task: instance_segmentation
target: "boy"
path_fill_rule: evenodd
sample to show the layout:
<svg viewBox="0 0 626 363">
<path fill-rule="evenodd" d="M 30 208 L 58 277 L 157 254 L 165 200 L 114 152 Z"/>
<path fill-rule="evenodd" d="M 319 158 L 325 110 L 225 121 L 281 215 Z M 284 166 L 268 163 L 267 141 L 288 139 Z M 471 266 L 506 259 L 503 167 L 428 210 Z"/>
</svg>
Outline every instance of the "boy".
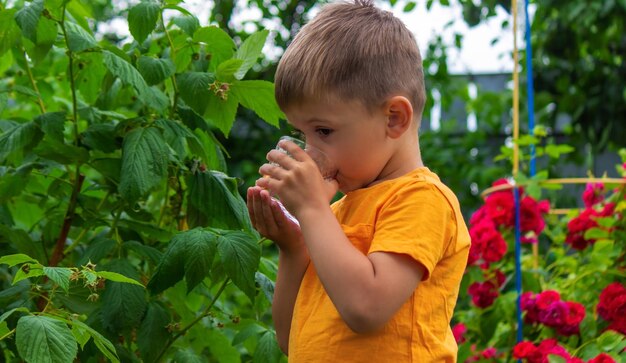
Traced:
<svg viewBox="0 0 626 363">
<path fill-rule="evenodd" d="M 334 179 L 324 179 L 311 158 L 292 142 L 284 141 L 280 144 L 291 156 L 274 149 L 266 155 L 269 162 L 260 167 L 261 178 L 248 191 L 248 207 L 253 225 L 264 236 L 274 241 L 279 248 L 279 265 L 272 310 L 279 347 L 295 362 L 455 362 L 457 348 L 449 325 L 467 259 L 470 239 L 455 196 L 421 161 L 418 133 L 425 97 L 421 57 L 414 38 L 402 23 L 391 14 L 375 8 L 370 1 L 361 0 L 351 4 L 343 3 L 326 5 L 316 17 L 299 32 L 281 59 L 276 74 L 276 97 L 289 122 L 306 137 L 307 143 L 321 150 L 337 164 Z M 301 224 L 289 221 L 272 195 L 276 195 Z M 330 201 L 338 189 L 346 195 L 330 207 Z"/>
</svg>

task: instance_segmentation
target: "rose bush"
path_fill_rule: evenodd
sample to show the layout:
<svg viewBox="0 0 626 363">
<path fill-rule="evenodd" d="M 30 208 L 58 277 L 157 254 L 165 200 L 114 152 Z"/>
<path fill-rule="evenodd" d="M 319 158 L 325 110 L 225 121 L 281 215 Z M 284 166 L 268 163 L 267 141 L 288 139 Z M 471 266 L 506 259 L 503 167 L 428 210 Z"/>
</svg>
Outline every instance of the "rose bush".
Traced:
<svg viewBox="0 0 626 363">
<path fill-rule="evenodd" d="M 491 362 L 520 361 L 528 363 L 542 362 L 626 362 L 626 222 L 624 215 L 626 208 L 626 185 L 622 183 L 606 184 L 595 182 L 587 184 L 581 198 L 581 209 L 574 209 L 564 214 L 551 213 L 550 200 L 542 198 L 541 180 L 524 180 L 518 188 L 520 208 L 521 291 L 517 291 L 515 261 L 515 209 L 514 180 L 501 179 L 494 182 L 481 207 L 472 214 L 468 225 L 472 241 L 468 262 L 453 323 L 453 332 L 459 347 L 459 362 Z M 626 161 L 616 169 L 626 179 Z M 518 307 L 522 324 L 520 340 L 517 336 L 518 326 Z M 626 149 L 619 153 L 626 160 Z"/>
</svg>

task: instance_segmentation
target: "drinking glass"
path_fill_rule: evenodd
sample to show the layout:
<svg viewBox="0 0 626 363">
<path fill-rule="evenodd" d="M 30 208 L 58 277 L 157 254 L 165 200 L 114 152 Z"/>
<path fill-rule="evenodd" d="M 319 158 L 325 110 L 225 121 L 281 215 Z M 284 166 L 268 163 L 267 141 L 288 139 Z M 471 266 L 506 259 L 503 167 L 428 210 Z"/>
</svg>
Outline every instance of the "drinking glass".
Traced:
<svg viewBox="0 0 626 363">
<path fill-rule="evenodd" d="M 307 153 L 314 161 L 317 165 L 320 172 L 324 179 L 332 179 L 336 176 L 337 169 L 332 161 L 324 152 L 317 148 L 307 144 L 302 140 L 289 136 L 281 136 L 278 143 L 283 140 L 287 140 L 293 142 Z M 298 221 L 284 206 L 277 198 L 276 200 L 286 217 L 295 223 L 299 225 Z M 291 157 L 291 154 L 277 144 L 275 148 Z"/>
</svg>

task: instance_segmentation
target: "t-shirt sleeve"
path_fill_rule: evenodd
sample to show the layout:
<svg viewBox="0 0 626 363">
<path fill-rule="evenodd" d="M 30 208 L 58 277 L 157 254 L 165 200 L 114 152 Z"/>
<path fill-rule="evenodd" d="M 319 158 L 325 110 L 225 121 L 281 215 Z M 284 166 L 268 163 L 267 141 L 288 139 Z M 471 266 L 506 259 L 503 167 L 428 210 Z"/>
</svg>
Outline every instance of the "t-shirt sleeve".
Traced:
<svg viewBox="0 0 626 363">
<path fill-rule="evenodd" d="M 422 281 L 428 280 L 436 265 L 442 258 L 450 239 L 450 229 L 454 224 L 453 210 L 447 199 L 437 187 L 429 183 L 424 182 L 408 186 L 396 192 L 381 207 L 376 221 L 374 234 L 369 253 L 376 252 L 388 252 L 408 255 L 423 266 L 426 270 Z"/>
</svg>

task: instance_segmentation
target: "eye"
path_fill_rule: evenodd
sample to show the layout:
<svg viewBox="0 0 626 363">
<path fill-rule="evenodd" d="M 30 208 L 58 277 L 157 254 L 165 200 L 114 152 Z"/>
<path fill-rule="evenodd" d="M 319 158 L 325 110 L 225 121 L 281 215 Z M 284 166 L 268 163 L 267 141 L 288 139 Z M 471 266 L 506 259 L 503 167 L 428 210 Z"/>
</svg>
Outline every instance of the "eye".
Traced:
<svg viewBox="0 0 626 363">
<path fill-rule="evenodd" d="M 319 128 L 315 131 L 321 136 L 329 136 L 333 131 L 332 129 L 326 128 Z"/>
</svg>

